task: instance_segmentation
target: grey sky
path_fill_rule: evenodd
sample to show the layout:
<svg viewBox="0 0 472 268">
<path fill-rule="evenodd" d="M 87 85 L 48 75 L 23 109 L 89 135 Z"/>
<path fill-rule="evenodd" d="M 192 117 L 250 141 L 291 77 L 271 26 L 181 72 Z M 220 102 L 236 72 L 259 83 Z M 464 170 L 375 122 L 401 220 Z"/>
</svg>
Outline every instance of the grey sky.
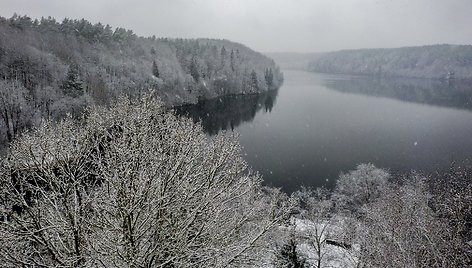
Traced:
<svg viewBox="0 0 472 268">
<path fill-rule="evenodd" d="M 256 50 L 265 52 L 284 51 L 311 52 L 354 48 L 391 47 L 444 43 L 461 44 L 472 44 L 472 0 L 136 0 L 132 1 L 118 0 L 0 0 L 0 16 L 10 17 L 14 12 L 32 17 L 52 16 L 61 21 L 64 17 L 75 18 L 85 18 L 93 22 L 107 23 L 115 27 L 119 26 L 131 29 L 140 35 L 148 36 L 153 34 L 159 37 L 200 37 L 223 38 L 242 43 Z"/>
</svg>

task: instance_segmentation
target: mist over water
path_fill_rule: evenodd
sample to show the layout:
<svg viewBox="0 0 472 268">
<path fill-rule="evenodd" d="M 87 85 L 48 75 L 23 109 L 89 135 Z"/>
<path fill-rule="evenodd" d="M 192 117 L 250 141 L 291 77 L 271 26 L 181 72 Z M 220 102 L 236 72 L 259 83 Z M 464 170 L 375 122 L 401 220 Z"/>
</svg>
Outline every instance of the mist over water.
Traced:
<svg viewBox="0 0 472 268">
<path fill-rule="evenodd" d="M 459 82 L 413 79 L 392 80 L 340 75 L 328 75 L 289 70 L 285 72 L 285 83 L 279 90 L 271 95 L 232 97 L 207 101 L 191 108 L 194 118 L 198 118 L 198 110 L 203 116 L 203 124 L 207 133 L 214 134 L 223 129 L 233 129 L 239 133 L 244 156 L 252 168 L 263 175 L 266 184 L 282 188 L 289 193 L 302 185 L 316 187 L 322 186 L 333 188 L 339 173 L 354 169 L 358 163 L 372 163 L 379 167 L 386 168 L 393 173 L 415 170 L 428 173 L 449 168 L 452 162 L 469 165 L 472 148 L 472 110 L 470 86 Z"/>
</svg>

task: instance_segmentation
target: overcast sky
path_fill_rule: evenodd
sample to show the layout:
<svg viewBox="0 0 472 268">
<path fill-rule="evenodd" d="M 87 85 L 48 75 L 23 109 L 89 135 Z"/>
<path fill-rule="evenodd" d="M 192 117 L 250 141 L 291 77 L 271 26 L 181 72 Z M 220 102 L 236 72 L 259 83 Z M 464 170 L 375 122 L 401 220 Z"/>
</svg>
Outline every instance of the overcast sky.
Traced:
<svg viewBox="0 0 472 268">
<path fill-rule="evenodd" d="M 9 17 L 15 13 L 36 18 L 43 16 L 52 16 L 59 20 L 65 18 L 85 18 L 93 22 L 99 22 L 131 29 L 139 35 L 165 37 L 200 37 L 223 38 L 242 43 L 256 50 L 264 52 L 286 51 L 307 52 L 327 51 L 352 48 L 392 47 L 443 43 L 462 44 L 472 44 L 472 0 L 135 0 L 131 1 L 119 0 L 0 0 L 0 16 Z"/>
</svg>

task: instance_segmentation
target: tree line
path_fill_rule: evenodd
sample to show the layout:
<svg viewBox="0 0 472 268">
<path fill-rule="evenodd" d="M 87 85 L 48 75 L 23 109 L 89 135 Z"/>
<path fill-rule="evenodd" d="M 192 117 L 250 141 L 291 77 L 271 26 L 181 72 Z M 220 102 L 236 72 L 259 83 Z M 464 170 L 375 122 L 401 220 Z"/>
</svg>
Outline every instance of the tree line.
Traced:
<svg viewBox="0 0 472 268">
<path fill-rule="evenodd" d="M 313 56 L 311 61 L 306 65 L 308 70 L 317 72 L 330 73 L 369 75 L 396 77 L 408 77 L 442 79 L 472 79 L 472 45 L 449 45 L 445 44 L 441 45 L 380 49 L 368 49 L 346 50 L 323 53 Z"/>
</svg>

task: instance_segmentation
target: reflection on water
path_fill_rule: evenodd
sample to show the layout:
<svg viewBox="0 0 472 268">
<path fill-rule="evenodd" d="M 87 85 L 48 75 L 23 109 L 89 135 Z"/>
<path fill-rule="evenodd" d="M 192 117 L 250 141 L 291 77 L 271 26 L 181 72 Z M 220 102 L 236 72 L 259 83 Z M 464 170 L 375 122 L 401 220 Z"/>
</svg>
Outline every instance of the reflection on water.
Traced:
<svg viewBox="0 0 472 268">
<path fill-rule="evenodd" d="M 287 192 L 297 190 L 301 185 L 332 188 L 339 174 L 355 168 L 358 163 L 372 163 L 378 167 L 387 168 L 393 173 L 417 170 L 426 172 L 443 171 L 449 168 L 452 161 L 466 165 L 472 165 L 472 120 L 471 89 L 468 84 L 460 81 L 442 81 L 411 79 L 380 79 L 354 76 L 321 74 L 284 70 L 285 82 L 278 92 L 271 92 L 259 95 L 225 97 L 201 102 L 197 105 L 177 108 L 177 114 L 189 116 L 196 121 L 201 120 L 206 132 L 213 135 L 221 130 L 233 130 L 239 133 L 243 156 L 250 166 L 263 176 L 265 184 L 281 188 Z"/>
<path fill-rule="evenodd" d="M 233 130 L 243 122 L 251 122 L 254 118 L 257 112 L 261 111 L 270 112 L 275 104 L 278 92 L 277 89 L 259 94 L 243 95 L 237 95 L 225 96 L 213 99 L 201 101 L 195 105 L 186 105 L 174 108 L 177 115 L 181 116 L 183 115 L 191 118 L 196 122 L 200 121 L 206 133 L 211 135 L 215 135 L 221 130 Z"/>
<path fill-rule="evenodd" d="M 401 78 L 360 77 L 343 79 L 329 79 L 325 80 L 324 85 L 331 89 L 341 92 L 367 95 L 372 96 L 392 98 L 403 101 L 455 108 L 472 110 L 472 81 L 462 80 L 441 80 L 423 79 Z"/>
</svg>

